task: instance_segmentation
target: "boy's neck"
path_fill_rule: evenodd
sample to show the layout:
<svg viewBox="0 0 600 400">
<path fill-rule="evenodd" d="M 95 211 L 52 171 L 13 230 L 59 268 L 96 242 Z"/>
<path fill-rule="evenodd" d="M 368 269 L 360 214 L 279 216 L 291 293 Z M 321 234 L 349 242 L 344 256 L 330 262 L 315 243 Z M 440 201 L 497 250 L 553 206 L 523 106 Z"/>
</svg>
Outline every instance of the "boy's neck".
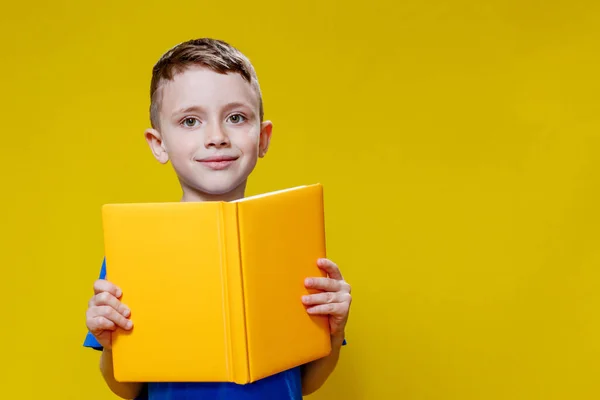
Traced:
<svg viewBox="0 0 600 400">
<path fill-rule="evenodd" d="M 215 195 L 201 192 L 190 188 L 183 188 L 183 194 L 180 202 L 195 202 L 218 201 L 224 201 L 226 202 L 238 200 L 244 198 L 245 194 L 245 183 L 237 188 L 230 192 L 222 194 Z"/>
</svg>

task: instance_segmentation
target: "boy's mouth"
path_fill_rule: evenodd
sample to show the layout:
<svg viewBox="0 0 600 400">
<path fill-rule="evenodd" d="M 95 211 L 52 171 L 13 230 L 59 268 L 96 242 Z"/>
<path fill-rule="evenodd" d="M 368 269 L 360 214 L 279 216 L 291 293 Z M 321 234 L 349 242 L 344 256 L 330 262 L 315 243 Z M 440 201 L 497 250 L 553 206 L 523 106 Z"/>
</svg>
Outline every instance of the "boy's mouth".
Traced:
<svg viewBox="0 0 600 400">
<path fill-rule="evenodd" d="M 221 170 L 226 168 L 235 162 L 239 158 L 234 156 L 213 156 L 197 160 L 197 161 L 204 166 L 214 170 Z"/>
</svg>

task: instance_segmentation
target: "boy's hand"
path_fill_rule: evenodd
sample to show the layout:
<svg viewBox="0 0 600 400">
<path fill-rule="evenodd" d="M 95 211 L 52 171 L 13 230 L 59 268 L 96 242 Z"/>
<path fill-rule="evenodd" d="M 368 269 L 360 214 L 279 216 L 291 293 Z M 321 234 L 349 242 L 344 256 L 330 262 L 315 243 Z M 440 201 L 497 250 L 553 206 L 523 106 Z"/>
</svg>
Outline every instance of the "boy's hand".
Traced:
<svg viewBox="0 0 600 400">
<path fill-rule="evenodd" d="M 106 280 L 101 279 L 94 282 L 94 295 L 89 302 L 86 314 L 86 324 L 88 329 L 95 337 L 102 346 L 107 349 L 111 349 L 111 332 L 118 327 L 129 331 L 133 326 L 132 321 L 128 319 L 130 312 L 129 308 L 122 304 L 119 299 L 122 295 L 122 291 L 113 284 Z"/>
<path fill-rule="evenodd" d="M 310 289 L 320 290 L 323 292 L 310 295 L 303 296 L 302 301 L 308 307 L 306 312 L 316 315 L 329 315 L 329 319 L 331 335 L 340 339 L 344 339 L 346 322 L 347 322 L 351 301 L 351 288 L 349 284 L 345 282 L 337 265 L 328 259 L 320 259 L 317 264 L 321 269 L 328 273 L 328 277 L 317 277 L 307 278 L 305 282 L 305 286 Z"/>
</svg>

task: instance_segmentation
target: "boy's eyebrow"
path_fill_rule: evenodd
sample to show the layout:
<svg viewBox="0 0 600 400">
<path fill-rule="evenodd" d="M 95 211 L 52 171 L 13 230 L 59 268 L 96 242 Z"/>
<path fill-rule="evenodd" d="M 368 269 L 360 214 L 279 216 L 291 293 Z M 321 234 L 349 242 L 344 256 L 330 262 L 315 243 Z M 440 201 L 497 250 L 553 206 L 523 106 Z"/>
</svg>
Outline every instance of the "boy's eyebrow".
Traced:
<svg viewBox="0 0 600 400">
<path fill-rule="evenodd" d="M 199 112 L 203 111 L 203 108 L 199 106 L 191 106 L 187 107 L 184 107 L 177 110 L 173 113 L 173 115 L 186 114 L 184 113 L 195 112 Z"/>
<path fill-rule="evenodd" d="M 251 105 L 244 102 L 231 102 L 233 103 L 229 103 L 223 108 L 228 109 L 239 108 L 243 107 L 252 109 Z"/>
<path fill-rule="evenodd" d="M 183 107 L 177 110 L 173 113 L 173 115 L 177 115 L 184 114 L 192 112 L 203 112 L 204 108 L 200 106 L 190 106 L 188 107 Z M 250 104 L 247 104 L 243 102 L 232 102 L 227 104 L 222 108 L 226 109 L 230 109 L 242 107 L 248 108 L 252 108 Z"/>
</svg>

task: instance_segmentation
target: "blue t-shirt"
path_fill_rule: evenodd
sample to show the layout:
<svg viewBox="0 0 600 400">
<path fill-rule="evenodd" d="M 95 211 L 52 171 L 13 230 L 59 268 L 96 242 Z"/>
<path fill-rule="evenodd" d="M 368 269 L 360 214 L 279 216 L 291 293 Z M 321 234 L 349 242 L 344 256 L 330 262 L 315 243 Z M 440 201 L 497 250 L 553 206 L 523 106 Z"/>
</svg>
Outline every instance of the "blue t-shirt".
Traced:
<svg viewBox="0 0 600 400">
<path fill-rule="evenodd" d="M 249 384 L 241 385 L 233 383 L 152 383 L 148 383 L 136 400 L 258 400 L 270 399 L 285 400 L 302 400 L 301 373 L 300 366 Z M 101 346 L 92 334 L 88 332 L 83 346 L 101 350 Z M 106 273 L 106 261 L 104 261 L 101 268 L 100 279 L 105 279 Z"/>
</svg>

